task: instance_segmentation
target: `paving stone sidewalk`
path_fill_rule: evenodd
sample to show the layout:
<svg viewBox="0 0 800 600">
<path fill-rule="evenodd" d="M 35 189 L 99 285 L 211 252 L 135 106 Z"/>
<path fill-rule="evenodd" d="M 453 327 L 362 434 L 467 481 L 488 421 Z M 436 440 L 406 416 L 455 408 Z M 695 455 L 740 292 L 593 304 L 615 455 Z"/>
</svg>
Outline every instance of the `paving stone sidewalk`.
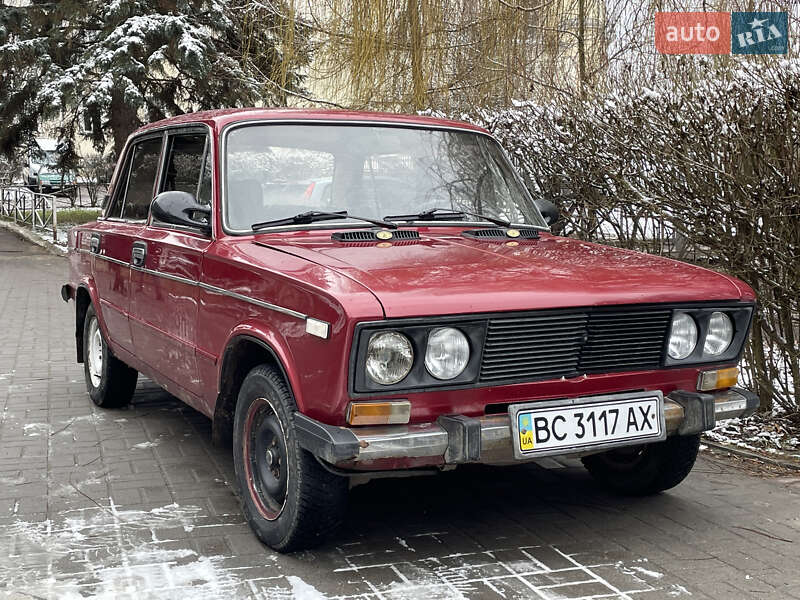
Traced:
<svg viewBox="0 0 800 600">
<path fill-rule="evenodd" d="M 597 488 L 577 463 L 509 467 L 504 469 L 464 468 L 432 478 L 380 480 L 354 488 L 348 521 L 339 537 L 318 550 L 283 557 L 260 545 L 243 521 L 235 494 L 230 450 L 211 446 L 209 420 L 147 382 L 141 382 L 132 407 L 124 410 L 99 410 L 86 397 L 82 366 L 74 363 L 73 308 L 58 297 L 68 262 L 0 231 L 0 598 L 192 598 L 196 600 L 243 597 L 313 600 L 339 598 L 388 599 L 536 598 L 545 599 L 609 598 L 635 600 L 663 598 L 800 599 L 800 476 L 758 478 L 706 454 L 686 482 L 669 493 L 642 499 L 616 498 Z"/>
</svg>

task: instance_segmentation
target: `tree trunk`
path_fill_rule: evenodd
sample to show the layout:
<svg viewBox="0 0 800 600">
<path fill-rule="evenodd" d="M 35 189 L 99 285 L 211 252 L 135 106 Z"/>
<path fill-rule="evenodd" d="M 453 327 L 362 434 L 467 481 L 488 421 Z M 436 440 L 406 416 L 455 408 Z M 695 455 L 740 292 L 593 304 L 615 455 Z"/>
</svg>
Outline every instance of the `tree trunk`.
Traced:
<svg viewBox="0 0 800 600">
<path fill-rule="evenodd" d="M 411 66 L 413 98 L 413 105 L 415 110 L 422 110 L 426 108 L 426 93 L 423 72 L 423 40 L 422 25 L 420 11 L 419 0 L 408 0 L 409 33 L 411 44 Z"/>
<path fill-rule="evenodd" d="M 586 59 L 585 36 L 585 23 L 586 17 L 585 4 L 585 0 L 578 0 L 578 28 L 577 41 L 578 63 L 579 71 L 578 76 L 579 80 L 578 83 L 579 95 L 581 99 L 585 98 L 586 88 Z"/>
<path fill-rule="evenodd" d="M 127 104 L 121 91 L 115 90 L 112 92 L 109 125 L 112 131 L 114 143 L 114 155 L 118 158 L 121 154 L 128 136 L 142 124 L 138 117 L 136 109 Z"/>
</svg>

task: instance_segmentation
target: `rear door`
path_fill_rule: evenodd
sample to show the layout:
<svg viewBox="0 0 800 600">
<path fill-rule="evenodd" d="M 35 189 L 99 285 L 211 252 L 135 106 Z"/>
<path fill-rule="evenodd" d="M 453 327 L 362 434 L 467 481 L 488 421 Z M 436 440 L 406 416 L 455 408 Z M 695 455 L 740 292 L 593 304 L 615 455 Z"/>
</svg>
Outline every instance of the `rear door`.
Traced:
<svg viewBox="0 0 800 600">
<path fill-rule="evenodd" d="M 198 285 L 203 254 L 211 242 L 211 237 L 200 230 L 156 222 L 151 218 L 136 242 L 138 256 L 132 267 L 131 325 L 136 355 L 165 377 L 196 396 L 201 392 L 195 350 L 197 341 Z M 165 154 L 158 192 L 178 190 L 192 194 L 200 204 L 211 206 L 212 158 L 211 140 L 206 127 L 170 130 L 166 133 Z M 196 406 L 200 411 L 206 407 Z"/>
<path fill-rule="evenodd" d="M 130 296 L 130 264 L 133 245 L 144 227 L 150 200 L 152 199 L 159 167 L 163 134 L 145 135 L 128 145 L 122 170 L 118 175 L 104 218 L 88 234 L 90 238 L 89 245 L 93 258 L 92 272 L 107 332 L 113 343 L 132 353 L 134 349 L 129 320 Z"/>
</svg>

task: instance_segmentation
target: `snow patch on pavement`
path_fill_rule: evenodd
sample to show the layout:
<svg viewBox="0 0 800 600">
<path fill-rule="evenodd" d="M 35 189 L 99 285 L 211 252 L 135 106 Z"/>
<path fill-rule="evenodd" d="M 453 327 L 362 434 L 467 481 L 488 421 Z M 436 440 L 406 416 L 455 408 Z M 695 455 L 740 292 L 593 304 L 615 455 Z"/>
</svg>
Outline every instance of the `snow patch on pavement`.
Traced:
<svg viewBox="0 0 800 600">
<path fill-rule="evenodd" d="M 50 430 L 50 425 L 46 423 L 29 423 L 23 426 L 23 432 L 26 437 L 37 437 L 43 434 L 49 434 Z"/>
<path fill-rule="evenodd" d="M 136 444 L 132 446 L 132 448 L 141 449 L 147 449 L 157 447 L 161 442 L 157 440 L 158 441 L 147 441 Z"/>
<path fill-rule="evenodd" d="M 664 574 L 662 573 L 650 570 L 640 567 L 635 566 L 630 568 L 636 572 L 651 578 L 660 579 L 664 577 Z"/>
<path fill-rule="evenodd" d="M 403 547 L 403 548 L 412 552 L 417 552 L 402 538 L 398 537 L 394 538 L 396 539 L 399 545 Z"/>
<path fill-rule="evenodd" d="M 668 588 L 669 595 L 674 597 L 678 596 L 685 595 L 691 596 L 692 595 L 684 586 L 677 584 L 671 584 Z"/>
<path fill-rule="evenodd" d="M 303 580 L 299 577 L 295 576 L 287 576 L 286 578 L 291 586 L 292 595 L 295 600 L 325 600 L 326 596 L 320 592 L 314 587 Z"/>
<path fill-rule="evenodd" d="M 199 507 L 173 504 L 149 510 L 118 510 L 112 502 L 109 507 L 69 511 L 59 523 L 49 520 L 40 522 L 16 521 L 6 526 L 0 539 L 0 589 L 35 597 L 82 598 L 88 595 L 94 598 L 113 600 L 121 598 L 231 598 L 240 582 L 231 571 L 223 567 L 224 557 L 199 555 L 191 548 L 175 547 L 181 543 L 171 538 L 176 527 L 191 532 L 203 515 Z"/>
<path fill-rule="evenodd" d="M 345 554 L 343 558 L 347 566 L 333 570 L 366 585 L 375 597 L 396 598 L 400 600 L 461 600 L 488 595 L 501 598 L 522 597 L 558 598 L 597 597 L 629 598 L 641 593 L 690 594 L 686 589 L 663 581 L 665 574 L 640 565 L 649 562 L 647 558 L 612 562 L 604 560 L 602 554 L 564 552 L 555 546 L 526 546 L 424 557 L 414 560 L 399 560 L 392 551 Z M 621 576 L 603 578 L 609 569 L 616 569 Z M 270 591 L 280 595 L 281 588 L 272 587 Z M 440 532 L 436 537 L 443 537 L 447 532 Z M 388 576 L 392 582 L 384 582 Z"/>
</svg>

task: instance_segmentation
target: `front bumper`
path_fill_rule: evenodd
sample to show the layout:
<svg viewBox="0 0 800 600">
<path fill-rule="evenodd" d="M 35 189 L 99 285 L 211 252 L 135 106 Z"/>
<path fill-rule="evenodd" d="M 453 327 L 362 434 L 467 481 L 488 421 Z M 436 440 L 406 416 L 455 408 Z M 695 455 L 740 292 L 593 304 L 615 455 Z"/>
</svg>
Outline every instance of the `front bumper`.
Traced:
<svg viewBox="0 0 800 600">
<path fill-rule="evenodd" d="M 503 464 L 518 462 L 514 457 L 510 417 L 506 414 L 492 415 L 476 418 L 460 415 L 439 417 L 436 422 L 416 424 L 348 428 L 325 425 L 300 413 L 295 413 L 295 421 L 300 445 L 324 461 L 338 467 L 360 470 L 400 468 L 468 463 Z M 679 391 L 669 394 L 664 400 L 665 422 L 668 435 L 690 435 L 714 428 L 717 420 L 748 416 L 758 410 L 759 398 L 751 392 L 740 388 L 731 388 L 720 392 L 704 393 Z"/>
</svg>

